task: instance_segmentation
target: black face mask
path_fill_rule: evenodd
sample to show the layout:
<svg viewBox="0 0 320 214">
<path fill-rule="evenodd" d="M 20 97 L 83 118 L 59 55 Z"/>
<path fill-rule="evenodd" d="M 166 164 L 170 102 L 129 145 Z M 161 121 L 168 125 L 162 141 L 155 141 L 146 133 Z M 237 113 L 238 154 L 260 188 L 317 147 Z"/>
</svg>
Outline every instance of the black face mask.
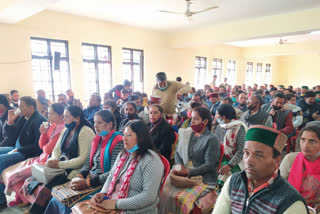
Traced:
<svg viewBox="0 0 320 214">
<path fill-rule="evenodd" d="M 251 105 L 247 107 L 249 111 L 250 110 L 251 111 L 256 108 L 256 105 Z"/>
<path fill-rule="evenodd" d="M 134 113 L 128 113 L 127 115 L 126 113 L 126 118 L 130 120 L 131 120 L 136 118 L 136 114 Z"/>
<path fill-rule="evenodd" d="M 280 107 L 273 105 L 273 109 L 275 110 L 279 110 L 283 108 L 281 107 Z"/>
<path fill-rule="evenodd" d="M 223 93 L 219 93 L 220 98 L 221 97 L 224 97 L 225 94 Z"/>
</svg>

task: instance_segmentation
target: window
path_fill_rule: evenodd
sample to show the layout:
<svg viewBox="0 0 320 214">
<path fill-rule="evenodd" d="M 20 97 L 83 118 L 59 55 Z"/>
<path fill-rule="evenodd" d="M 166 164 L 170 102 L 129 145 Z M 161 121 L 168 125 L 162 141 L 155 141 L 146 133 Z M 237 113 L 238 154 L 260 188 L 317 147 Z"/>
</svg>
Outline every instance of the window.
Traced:
<svg viewBox="0 0 320 214">
<path fill-rule="evenodd" d="M 144 55 L 143 50 L 131 49 L 127 48 L 123 48 L 122 51 L 123 65 L 124 75 L 124 79 L 126 79 L 132 82 L 133 83 L 132 85 L 133 91 L 138 91 L 143 92 L 144 88 L 144 65 L 143 67 L 144 61 Z"/>
<path fill-rule="evenodd" d="M 271 84 L 271 64 L 266 64 L 265 79 L 265 83 L 267 84 Z"/>
<path fill-rule="evenodd" d="M 212 72 L 213 72 L 212 76 L 215 75 L 217 75 L 217 80 L 216 85 L 219 85 L 222 81 L 222 59 L 214 58 L 212 64 Z"/>
<path fill-rule="evenodd" d="M 257 63 L 256 74 L 256 82 L 259 86 L 262 85 L 262 63 Z"/>
<path fill-rule="evenodd" d="M 227 70 L 227 75 L 228 83 L 231 85 L 235 85 L 236 79 L 236 61 L 234 60 L 230 60 L 228 61 Z"/>
<path fill-rule="evenodd" d="M 109 91 L 112 85 L 111 61 L 111 47 L 109 46 L 84 43 L 82 45 L 82 54 L 84 67 L 85 71 L 86 89 L 86 97 L 88 97 L 92 94 L 98 92 L 102 98 L 105 92 Z"/>
<path fill-rule="evenodd" d="M 46 90 L 47 97 L 53 101 L 55 101 L 55 96 L 61 93 L 65 93 L 65 91 L 71 87 L 70 80 L 69 60 L 68 47 L 68 43 L 67 41 L 48 39 L 31 37 L 32 64 L 33 84 L 35 92 L 40 89 Z"/>
<path fill-rule="evenodd" d="M 253 62 L 247 62 L 246 74 L 246 78 L 245 83 L 247 85 L 252 85 L 253 77 Z"/>
<path fill-rule="evenodd" d="M 195 85 L 197 89 L 203 89 L 204 86 L 206 82 L 207 72 L 207 59 L 204 57 L 199 57 L 197 56 L 195 60 Z"/>
</svg>

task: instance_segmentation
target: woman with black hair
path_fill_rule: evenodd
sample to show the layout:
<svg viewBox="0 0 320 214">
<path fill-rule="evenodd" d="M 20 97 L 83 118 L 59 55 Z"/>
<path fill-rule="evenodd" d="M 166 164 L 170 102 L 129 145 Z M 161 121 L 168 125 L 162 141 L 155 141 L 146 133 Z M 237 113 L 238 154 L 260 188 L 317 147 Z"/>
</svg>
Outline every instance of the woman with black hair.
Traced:
<svg viewBox="0 0 320 214">
<path fill-rule="evenodd" d="M 122 133 L 124 132 L 125 127 L 126 127 L 128 122 L 133 120 L 140 119 L 138 115 L 138 111 L 137 106 L 134 102 L 130 101 L 128 101 L 124 104 L 123 111 L 124 116 L 120 123 L 118 131 Z"/>
<path fill-rule="evenodd" d="M 311 124 L 312 125 L 307 124 L 305 128 L 301 130 L 299 134 L 298 141 L 300 146 L 301 152 L 294 152 L 286 155 L 281 163 L 280 168 L 279 167 L 281 176 L 288 180 L 288 181 L 304 198 L 309 206 L 315 207 L 320 212 L 320 149 L 320 130 L 319 125 Z"/>
<path fill-rule="evenodd" d="M 242 161 L 243 155 L 243 149 L 245 141 L 245 136 L 248 128 L 247 128 L 246 124 L 241 121 L 236 119 L 236 113 L 234 109 L 231 105 L 227 104 L 221 104 L 218 108 L 216 114 L 216 120 L 219 124 L 216 129 L 215 132 L 219 140 L 224 146 L 224 154 L 221 165 L 222 166 L 219 171 L 219 175 L 220 174 L 218 183 L 220 187 L 222 187 L 227 178 L 233 173 L 239 171 L 243 169 L 243 165 Z"/>
<path fill-rule="evenodd" d="M 218 172 L 218 168 L 220 156 L 220 144 L 215 134 L 210 132 L 212 121 L 211 113 L 206 107 L 197 107 L 192 110 L 191 119 L 191 128 L 183 129 L 179 129 L 179 140 L 176 153 L 175 154 L 175 165 L 170 175 L 167 179 L 161 196 L 160 209 L 160 213 L 180 213 L 183 209 L 183 213 L 190 213 L 196 204 L 198 205 L 201 200 L 210 193 L 215 194 L 214 190 L 217 184 Z M 198 208 L 207 213 L 208 207 L 206 206 L 199 206 Z"/>
<path fill-rule="evenodd" d="M 149 114 L 150 122 L 148 125 L 149 131 L 152 137 L 152 140 L 154 145 L 157 150 L 159 150 L 162 155 L 169 161 L 170 161 L 170 156 L 172 148 L 172 146 L 175 140 L 175 132 L 171 125 L 163 118 L 163 109 L 160 105 L 154 104 L 149 107 Z"/>
<path fill-rule="evenodd" d="M 89 147 L 95 135 L 89 122 L 85 120 L 83 110 L 77 106 L 68 106 L 64 112 L 64 117 L 65 127 L 62 131 L 58 140 L 53 150 L 52 155 L 45 164 L 48 168 L 57 168 L 66 170 L 66 175 L 59 176 L 49 183 L 45 185 L 40 183 L 33 177 L 28 178 L 25 182 L 22 188 L 23 194 L 25 197 L 32 205 L 29 210 L 29 213 L 34 213 L 38 214 L 44 212 L 47 205 L 51 198 L 51 191 L 52 187 L 65 183 L 76 176 L 85 162 L 89 153 Z"/>
<path fill-rule="evenodd" d="M 109 210 L 118 210 L 125 213 L 138 214 L 151 214 L 158 213 L 158 209 L 160 186 L 164 172 L 164 167 L 159 154 L 155 150 L 147 127 L 143 121 L 135 120 L 128 123 L 124 131 L 124 148 L 118 157 L 100 193 L 95 194 L 90 201 L 84 201 L 77 204 L 71 209 L 76 213 L 80 210 L 90 207 L 96 207 Z"/>
<path fill-rule="evenodd" d="M 47 207 L 46 213 L 64 214 L 71 213 L 71 207 L 76 203 L 83 200 L 89 199 L 89 196 L 101 189 L 101 187 L 105 182 L 116 159 L 123 146 L 123 139 L 122 134 L 113 130 L 116 124 L 114 115 L 109 110 L 101 110 L 96 113 L 94 117 L 94 127 L 97 134 L 93 140 L 91 146 L 90 153 L 84 165 L 80 171 L 71 182 L 53 188 L 52 193 L 53 197 Z M 72 203 L 61 203 L 68 198 L 73 198 Z M 73 191 L 79 191 L 79 193 L 75 194 L 74 193 L 68 194 Z"/>
<path fill-rule="evenodd" d="M 49 123 L 47 124 L 45 123 L 41 124 L 40 129 L 39 147 L 42 149 L 43 153 L 39 156 L 31 158 L 16 164 L 4 170 L 2 174 L 3 181 L 6 188 L 4 192 L 9 195 L 14 191 L 16 192 L 15 200 L 11 201 L 9 204 L 10 207 L 15 206 L 21 203 L 28 203 L 28 202 L 20 192 L 20 190 L 23 185 L 25 180 L 31 176 L 32 176 L 31 169 L 31 165 L 36 163 L 41 164 L 45 164 L 48 158 L 51 154 L 60 136 L 61 131 L 64 129 L 63 112 L 64 114 L 64 105 L 59 103 L 55 103 L 49 107 L 48 116 Z"/>
<path fill-rule="evenodd" d="M 103 105 L 103 110 L 110 110 L 108 111 L 112 112 L 115 117 L 116 121 L 116 125 L 114 129 L 117 130 L 119 129 L 119 127 L 121 120 L 120 108 L 119 107 L 116 103 L 115 101 L 111 100 L 106 100 Z"/>
</svg>

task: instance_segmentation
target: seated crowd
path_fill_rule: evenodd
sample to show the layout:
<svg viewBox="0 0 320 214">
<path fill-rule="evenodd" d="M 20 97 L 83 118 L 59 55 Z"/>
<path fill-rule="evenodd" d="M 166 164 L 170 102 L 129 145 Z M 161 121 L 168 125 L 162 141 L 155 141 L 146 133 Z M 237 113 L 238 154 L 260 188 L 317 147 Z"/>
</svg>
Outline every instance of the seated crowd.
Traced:
<svg viewBox="0 0 320 214">
<path fill-rule="evenodd" d="M 263 213 L 306 213 L 320 211 L 320 85 L 310 89 L 306 86 L 294 89 L 291 85 L 286 88 L 282 85 L 277 88 L 272 85 L 234 86 L 228 85 L 226 77 L 223 84 L 217 85 L 215 75 L 210 85 L 198 90 L 180 81 L 168 81 L 165 72 L 156 73 L 156 83 L 150 96 L 132 90 L 130 81 L 125 80 L 123 84 L 115 86 L 101 97 L 99 93 L 93 93 L 90 97 L 88 106 L 84 108 L 71 89 L 57 96 L 57 102 L 53 103 L 47 98 L 44 90 L 37 90 L 37 98 L 26 96 L 20 98 L 18 90 L 12 90 L 9 95 L 0 95 L 0 209 L 10 206 L 29 206 L 25 213 L 69 214 L 74 213 L 113 213 L 194 213 Z M 15 193 L 15 199 L 7 203 L 7 196 Z"/>
</svg>

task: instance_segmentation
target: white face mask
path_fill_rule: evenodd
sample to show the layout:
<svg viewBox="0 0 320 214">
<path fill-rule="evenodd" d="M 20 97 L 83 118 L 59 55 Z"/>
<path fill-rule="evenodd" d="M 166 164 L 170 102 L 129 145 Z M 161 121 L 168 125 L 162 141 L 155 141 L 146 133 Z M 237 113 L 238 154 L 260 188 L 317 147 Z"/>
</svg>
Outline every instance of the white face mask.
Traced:
<svg viewBox="0 0 320 214">
<path fill-rule="evenodd" d="M 220 119 L 222 118 L 217 118 L 217 122 L 221 125 L 225 124 L 224 120 Z"/>
</svg>

